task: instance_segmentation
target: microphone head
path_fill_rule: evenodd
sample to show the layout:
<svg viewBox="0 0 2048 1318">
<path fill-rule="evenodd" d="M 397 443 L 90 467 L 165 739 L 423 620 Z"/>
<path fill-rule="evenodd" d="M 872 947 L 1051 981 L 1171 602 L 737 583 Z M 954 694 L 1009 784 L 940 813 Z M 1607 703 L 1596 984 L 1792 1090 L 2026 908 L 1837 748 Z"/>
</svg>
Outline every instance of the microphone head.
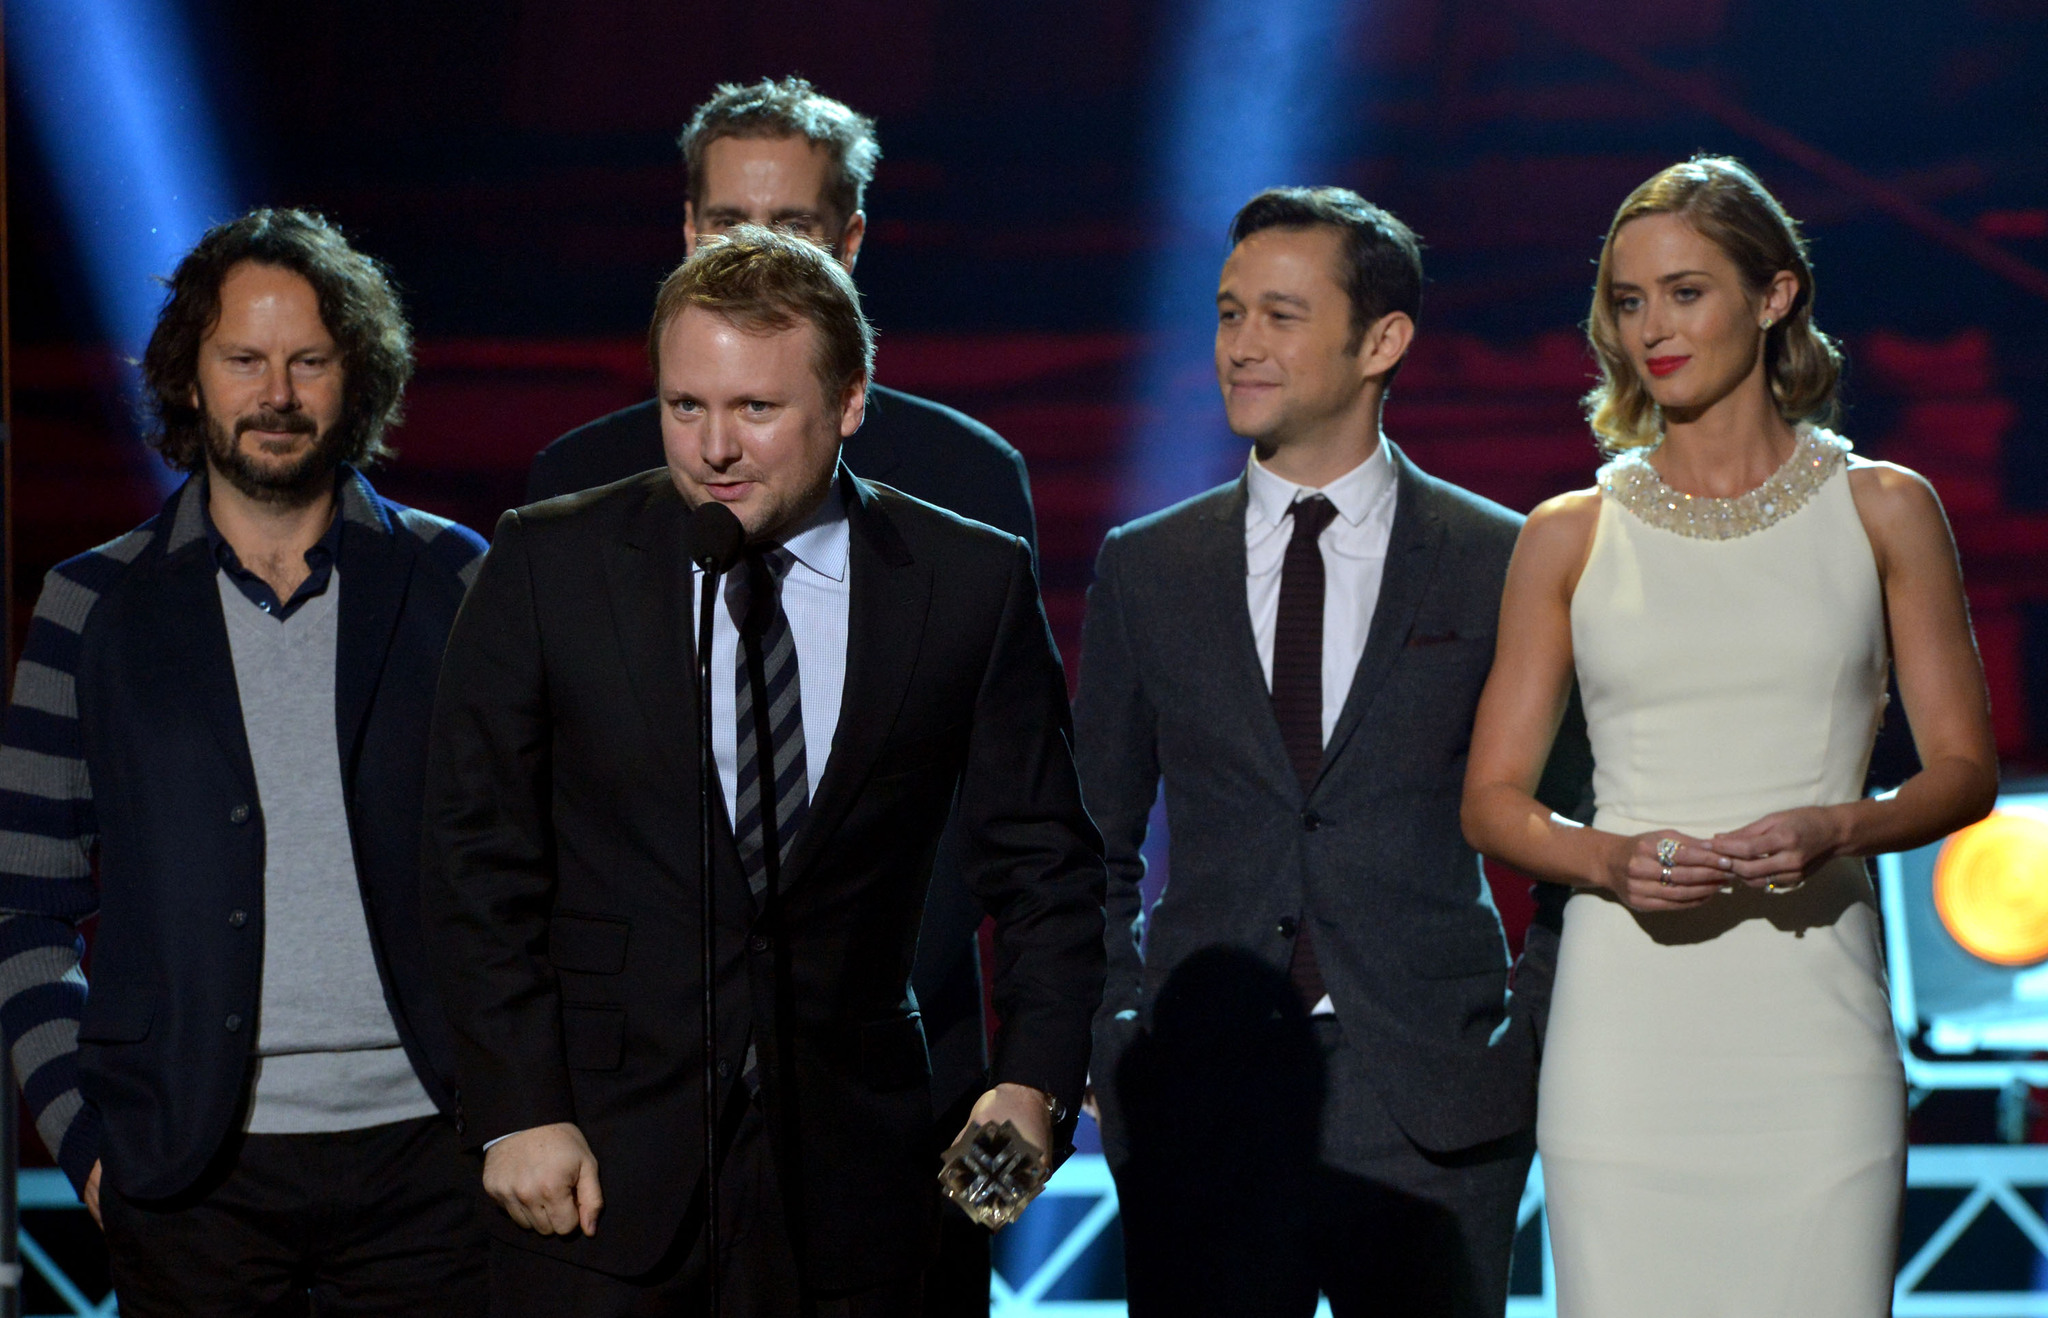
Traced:
<svg viewBox="0 0 2048 1318">
<path fill-rule="evenodd" d="M 706 501 L 692 509 L 693 561 L 707 572 L 725 573 L 738 561 L 744 546 L 745 530 L 737 516 L 728 507 L 714 501 Z"/>
</svg>

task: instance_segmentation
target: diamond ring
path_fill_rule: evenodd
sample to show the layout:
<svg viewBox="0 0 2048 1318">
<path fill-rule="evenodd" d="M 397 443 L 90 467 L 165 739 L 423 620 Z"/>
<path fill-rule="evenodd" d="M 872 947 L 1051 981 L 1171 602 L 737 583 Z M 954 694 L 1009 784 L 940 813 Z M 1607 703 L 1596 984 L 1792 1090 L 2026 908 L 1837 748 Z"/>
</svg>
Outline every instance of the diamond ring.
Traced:
<svg viewBox="0 0 2048 1318">
<path fill-rule="evenodd" d="M 1666 837 L 1658 841 L 1655 851 L 1656 856 L 1661 865 L 1665 866 L 1668 877 L 1669 868 L 1676 860 L 1679 849 L 1679 843 L 1675 838 Z"/>
</svg>

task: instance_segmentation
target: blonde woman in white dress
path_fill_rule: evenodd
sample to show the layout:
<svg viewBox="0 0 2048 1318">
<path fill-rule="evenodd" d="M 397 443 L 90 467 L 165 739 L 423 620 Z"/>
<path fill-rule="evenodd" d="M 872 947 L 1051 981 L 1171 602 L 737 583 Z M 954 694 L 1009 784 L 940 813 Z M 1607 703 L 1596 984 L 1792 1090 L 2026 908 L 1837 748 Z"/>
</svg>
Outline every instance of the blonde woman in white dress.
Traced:
<svg viewBox="0 0 2048 1318">
<path fill-rule="evenodd" d="M 1650 178 L 1620 208 L 1601 255 L 1589 328 L 1603 380 L 1588 400 L 1593 427 L 1611 456 L 1594 488 L 1553 498 L 1528 519 L 1509 571 L 1494 668 L 1478 714 L 1462 812 L 1475 847 L 1526 872 L 1570 886 L 1541 1079 L 1538 1129 L 1562 1318 L 1878 1318 L 1889 1313 L 1904 1165 L 1905 1090 L 1889 1017 L 1878 913 L 1864 857 L 1932 842 L 1988 812 L 1998 767 L 1950 529 L 1932 488 L 1912 471 L 1859 458 L 1829 430 L 1840 357 L 1812 322 L 1813 278 L 1797 228 L 1751 173 L 1732 160 L 1698 157 Z M 1531 797 L 1576 673 L 1594 746 L 1597 816 L 1588 828 L 1552 815 Z M 1861 790 L 1894 667 L 1923 767 L 1894 794 L 1865 800 Z"/>
</svg>

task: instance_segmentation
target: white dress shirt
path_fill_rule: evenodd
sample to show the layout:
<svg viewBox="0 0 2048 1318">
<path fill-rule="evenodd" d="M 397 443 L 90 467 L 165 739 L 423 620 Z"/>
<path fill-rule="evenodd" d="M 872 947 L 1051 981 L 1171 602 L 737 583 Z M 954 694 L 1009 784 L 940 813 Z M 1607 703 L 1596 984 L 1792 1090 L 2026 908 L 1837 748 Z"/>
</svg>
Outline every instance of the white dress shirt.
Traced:
<svg viewBox="0 0 2048 1318">
<path fill-rule="evenodd" d="M 797 657 L 808 794 L 813 798 L 825 770 L 841 710 L 849 629 L 850 595 L 849 570 L 850 524 L 836 484 L 822 506 L 781 542 L 794 560 L 781 581 L 781 603 L 790 626 Z M 737 798 L 737 697 L 738 629 L 721 582 L 711 641 L 713 748 L 729 820 Z M 693 631 L 697 624 L 702 569 L 693 569 L 690 609 Z"/>
<path fill-rule="evenodd" d="M 1336 515 L 1318 538 L 1325 571 L 1322 671 L 1321 732 L 1327 746 L 1365 648 L 1380 589 L 1395 510 L 1396 478 L 1383 441 L 1364 462 L 1321 489 L 1300 486 L 1270 472 L 1253 453 L 1247 465 L 1248 502 L 1246 511 L 1247 593 L 1249 610 L 1262 669 L 1270 693 L 1282 567 L 1294 524 L 1288 510 L 1296 501 L 1321 493 L 1335 506 Z M 1327 993 L 1311 1008 L 1311 1016 L 1335 1015 L 1333 999 Z"/>
<path fill-rule="evenodd" d="M 1396 476 L 1383 441 L 1364 462 L 1319 490 L 1301 486 L 1272 473 L 1252 454 L 1247 468 L 1248 502 L 1245 521 L 1248 607 L 1262 669 L 1270 692 L 1282 566 L 1294 523 L 1287 511 L 1295 501 L 1319 494 L 1329 499 L 1337 513 L 1318 539 L 1325 570 L 1322 672 L 1322 737 L 1327 746 L 1361 660 L 1376 607 L 1391 535 L 1396 501 Z"/>
</svg>

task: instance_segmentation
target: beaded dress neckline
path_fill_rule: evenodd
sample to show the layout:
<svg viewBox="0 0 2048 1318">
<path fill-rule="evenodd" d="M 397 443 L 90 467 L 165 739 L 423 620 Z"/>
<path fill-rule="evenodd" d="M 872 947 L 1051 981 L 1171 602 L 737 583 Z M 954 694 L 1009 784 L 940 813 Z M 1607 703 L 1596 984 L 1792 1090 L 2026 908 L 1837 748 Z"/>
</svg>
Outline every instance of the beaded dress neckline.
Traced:
<svg viewBox="0 0 2048 1318">
<path fill-rule="evenodd" d="M 1607 496 L 1648 525 L 1694 539 L 1731 540 L 1759 532 L 1798 512 L 1845 463 L 1851 442 L 1823 428 L 1802 423 L 1792 455 L 1763 484 L 1739 496 L 1723 498 L 1690 495 L 1670 487 L 1647 460 L 1647 450 L 1633 450 L 1604 464 L 1596 476 L 1598 487 Z"/>
</svg>

